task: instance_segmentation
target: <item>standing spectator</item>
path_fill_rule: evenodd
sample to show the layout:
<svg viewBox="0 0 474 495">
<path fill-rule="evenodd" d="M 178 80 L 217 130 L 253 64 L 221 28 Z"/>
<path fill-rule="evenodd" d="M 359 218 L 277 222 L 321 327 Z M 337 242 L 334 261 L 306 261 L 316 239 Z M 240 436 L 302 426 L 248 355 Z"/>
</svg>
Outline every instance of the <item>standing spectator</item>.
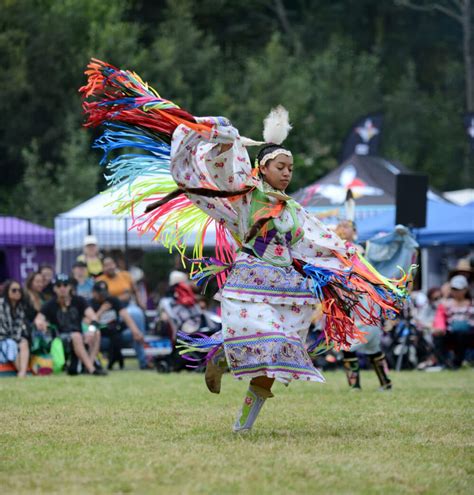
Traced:
<svg viewBox="0 0 474 495">
<path fill-rule="evenodd" d="M 423 332 L 424 338 L 430 347 L 431 351 L 426 360 L 420 363 L 416 368 L 421 370 L 428 369 L 435 372 L 433 366 L 440 365 L 444 362 L 444 337 L 438 334 L 433 330 L 434 320 L 438 306 L 442 298 L 441 287 L 433 287 L 428 290 L 426 297 L 422 292 L 416 294 L 413 298 L 415 305 L 413 312 L 414 321 L 417 328 Z"/>
<path fill-rule="evenodd" d="M 54 275 L 54 270 L 52 266 L 48 264 L 41 264 L 38 272 L 42 275 L 43 279 L 43 288 L 42 292 L 43 294 L 43 298 L 47 301 L 53 298 L 54 296 L 53 284 L 52 282 Z"/>
<path fill-rule="evenodd" d="M 144 341 L 144 336 L 130 315 L 126 307 L 120 302 L 118 298 L 114 297 L 109 294 L 106 282 L 102 281 L 97 281 L 93 288 L 91 305 L 97 316 L 99 322 L 102 328 L 102 335 L 110 339 L 109 361 L 108 368 L 112 369 L 114 362 L 119 361 L 120 368 L 123 368 L 123 359 L 121 353 L 121 348 L 124 341 L 133 345 L 141 369 L 147 369 L 147 363 L 143 345 Z M 128 327 L 127 330 L 123 331 L 122 321 Z"/>
<path fill-rule="evenodd" d="M 30 322 L 27 315 L 28 311 L 27 305 L 20 284 L 13 280 L 6 283 L 4 289 L 4 298 L 0 300 L 0 362 L 14 362 L 17 370 L 18 377 L 26 377 L 30 353 L 29 348 Z"/>
<path fill-rule="evenodd" d="M 54 287 L 55 297 L 43 305 L 35 320 L 36 327 L 41 331 L 46 332 L 49 323 L 55 327 L 57 333 L 66 345 L 72 344 L 72 352 L 79 359 L 90 374 L 99 375 L 106 374 L 96 360 L 100 345 L 100 333 L 98 326 L 96 314 L 84 298 L 72 294 L 72 282 L 66 274 L 59 274 L 54 281 Z M 91 322 L 88 333 L 82 334 L 82 322 L 85 317 Z"/>
<path fill-rule="evenodd" d="M 82 261 L 76 261 L 73 265 L 72 269 L 72 273 L 75 284 L 75 293 L 79 296 L 84 297 L 88 302 L 92 297 L 92 290 L 94 283 L 94 279 L 89 276 L 88 268 L 86 263 Z"/>
<path fill-rule="evenodd" d="M 449 281 L 451 292 L 451 297 L 438 305 L 433 324 L 436 335 L 444 337 L 446 347 L 452 349 L 454 353 L 454 358 L 451 365 L 455 369 L 460 368 L 464 359 L 467 349 L 472 344 L 474 328 L 474 306 L 471 298 L 469 294 L 469 283 L 466 277 L 462 275 L 456 275 Z"/>
<path fill-rule="evenodd" d="M 97 281 L 105 281 L 108 287 L 108 291 L 111 296 L 119 298 L 123 302 L 128 302 L 133 295 L 138 306 L 144 310 L 146 309 L 145 301 L 143 301 L 129 272 L 124 270 L 119 270 L 114 259 L 110 257 L 105 257 L 103 261 L 103 274 L 97 277 Z"/>
<path fill-rule="evenodd" d="M 84 237 L 83 246 L 83 253 L 77 257 L 77 261 L 81 261 L 85 263 L 87 267 L 89 275 L 92 277 L 95 277 L 99 275 L 103 272 L 103 264 L 101 256 L 99 251 L 98 242 L 96 237 L 92 235 L 88 235 Z"/>
<path fill-rule="evenodd" d="M 31 272 L 27 277 L 25 286 L 26 288 L 26 294 L 28 298 L 29 302 L 36 312 L 39 312 L 45 300 L 43 292 L 44 284 L 44 280 L 42 275 L 39 271 L 37 272 Z"/>
</svg>

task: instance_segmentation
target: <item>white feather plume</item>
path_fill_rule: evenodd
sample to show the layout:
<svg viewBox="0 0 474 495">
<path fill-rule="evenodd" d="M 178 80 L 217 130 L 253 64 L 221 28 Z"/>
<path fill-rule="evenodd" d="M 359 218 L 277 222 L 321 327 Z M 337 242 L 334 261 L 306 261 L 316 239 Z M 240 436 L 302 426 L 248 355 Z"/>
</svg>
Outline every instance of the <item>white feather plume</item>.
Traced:
<svg viewBox="0 0 474 495">
<path fill-rule="evenodd" d="M 265 118 L 264 123 L 263 135 L 265 143 L 271 143 L 280 145 L 287 137 L 289 132 L 292 128 L 289 122 L 289 115 L 287 110 L 283 106 L 279 105 L 271 110 L 268 116 Z"/>
</svg>

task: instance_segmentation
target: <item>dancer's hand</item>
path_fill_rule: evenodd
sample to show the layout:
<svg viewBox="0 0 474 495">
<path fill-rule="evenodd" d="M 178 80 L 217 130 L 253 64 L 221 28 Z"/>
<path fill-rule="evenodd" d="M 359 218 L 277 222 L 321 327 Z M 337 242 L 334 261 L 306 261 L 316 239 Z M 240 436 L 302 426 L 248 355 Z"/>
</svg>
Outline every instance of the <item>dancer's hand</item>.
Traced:
<svg viewBox="0 0 474 495">
<path fill-rule="evenodd" d="M 211 135 L 209 141 L 215 143 L 228 144 L 232 144 L 239 137 L 239 133 L 237 129 L 229 125 L 229 126 L 216 125 L 212 127 Z"/>
<path fill-rule="evenodd" d="M 225 117 L 219 116 L 206 116 L 202 117 L 195 117 L 196 122 L 199 123 L 209 124 L 213 126 L 232 126 L 230 120 Z"/>
</svg>

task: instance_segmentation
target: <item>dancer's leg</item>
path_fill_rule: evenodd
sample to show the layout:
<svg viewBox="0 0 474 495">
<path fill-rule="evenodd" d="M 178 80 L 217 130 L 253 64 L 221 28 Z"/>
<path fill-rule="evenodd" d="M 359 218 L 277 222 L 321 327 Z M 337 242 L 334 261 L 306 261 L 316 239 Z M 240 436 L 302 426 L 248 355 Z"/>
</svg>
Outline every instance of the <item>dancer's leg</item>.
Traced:
<svg viewBox="0 0 474 495">
<path fill-rule="evenodd" d="M 219 349 L 214 355 L 208 362 L 206 366 L 205 377 L 205 382 L 207 387 L 210 392 L 218 394 L 220 393 L 222 376 L 227 369 L 227 363 L 223 346 L 221 345 Z"/>
<path fill-rule="evenodd" d="M 273 384 L 275 380 L 274 378 L 270 378 L 266 376 L 259 376 L 254 378 L 250 381 L 251 385 L 259 387 L 264 389 L 270 391 Z"/>
<path fill-rule="evenodd" d="M 343 351 L 343 363 L 345 370 L 349 386 L 353 389 L 357 390 L 361 390 L 360 381 L 360 367 L 358 358 L 355 352 Z"/>
<path fill-rule="evenodd" d="M 381 386 L 381 390 L 388 390 L 392 388 L 392 384 L 387 374 L 388 369 L 388 365 L 386 361 L 385 356 L 383 352 L 377 352 L 377 353 L 369 355 L 369 357 L 379 380 Z"/>
<path fill-rule="evenodd" d="M 257 377 L 252 380 L 245 396 L 243 405 L 239 411 L 236 421 L 233 427 L 233 432 L 243 432 L 250 431 L 266 399 L 273 397 L 273 395 L 270 390 L 274 380 L 266 377 Z M 264 387 L 255 384 L 258 383 L 265 385 Z"/>
</svg>

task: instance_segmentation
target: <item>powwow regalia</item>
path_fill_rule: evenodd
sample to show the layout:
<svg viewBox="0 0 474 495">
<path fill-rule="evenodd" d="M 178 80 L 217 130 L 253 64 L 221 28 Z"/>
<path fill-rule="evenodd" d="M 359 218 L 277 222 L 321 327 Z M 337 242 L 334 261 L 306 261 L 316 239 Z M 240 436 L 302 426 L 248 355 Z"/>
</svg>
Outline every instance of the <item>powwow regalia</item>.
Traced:
<svg viewBox="0 0 474 495">
<path fill-rule="evenodd" d="M 405 297 L 404 279 L 393 281 L 379 275 L 351 245 L 343 241 L 281 190 L 274 189 L 263 180 L 259 168 L 280 154 L 291 155 L 281 144 L 289 129 L 287 112 L 280 106 L 267 117 L 263 143 L 242 137 L 226 118 L 218 117 L 195 117 L 162 97 L 132 72 L 118 69 L 94 58 L 87 67 L 88 84 L 81 88 L 88 127 L 104 126 L 104 132 L 93 145 L 103 150 L 102 164 L 107 164 L 109 184 L 116 190 L 117 213 L 131 213 L 134 228 L 141 232 L 153 232 L 156 240 L 169 249 L 177 249 L 184 257 L 187 241 L 198 232 L 193 249 L 193 276 L 204 287 L 211 276 L 217 277 L 222 308 L 222 335 L 215 338 L 187 338 L 188 348 L 208 351 L 206 359 L 209 370 L 222 373 L 225 361 L 235 377 L 255 379 L 264 376 L 287 384 L 292 380 L 325 381 L 303 346 L 315 304 L 321 304 L 325 317 L 325 338 L 337 348 L 348 348 L 353 341 L 363 339 L 363 335 L 354 324 L 354 317 L 365 324 L 374 324 L 382 317 L 388 317 L 401 306 Z M 271 391 L 251 384 L 233 431 L 250 429 L 265 399 L 272 396 Z M 203 241 L 212 224 L 215 229 L 215 257 L 203 259 Z M 260 151 L 256 166 L 252 166 L 246 147 L 261 144 L 265 147 Z M 220 382 L 210 372 L 209 389 L 219 393 Z M 370 302 L 367 306 L 359 303 L 362 295 Z"/>
</svg>

